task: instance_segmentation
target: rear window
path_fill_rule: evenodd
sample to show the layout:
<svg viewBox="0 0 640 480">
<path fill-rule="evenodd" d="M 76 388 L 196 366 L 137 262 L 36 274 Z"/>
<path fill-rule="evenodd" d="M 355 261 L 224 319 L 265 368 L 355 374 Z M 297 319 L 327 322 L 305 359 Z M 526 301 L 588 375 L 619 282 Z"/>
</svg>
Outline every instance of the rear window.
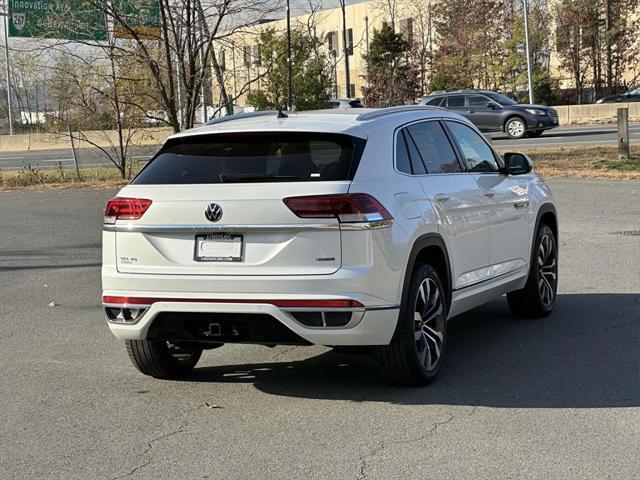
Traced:
<svg viewBox="0 0 640 480">
<path fill-rule="evenodd" d="M 430 99 L 424 104 L 431 106 L 440 106 L 440 105 L 442 101 L 443 97 L 437 97 Z"/>
<path fill-rule="evenodd" d="M 353 180 L 364 145 L 364 140 L 346 135 L 296 132 L 292 133 L 221 134 L 171 139 L 135 178 L 132 184 L 203 184 L 269 182 L 304 182 Z"/>
</svg>

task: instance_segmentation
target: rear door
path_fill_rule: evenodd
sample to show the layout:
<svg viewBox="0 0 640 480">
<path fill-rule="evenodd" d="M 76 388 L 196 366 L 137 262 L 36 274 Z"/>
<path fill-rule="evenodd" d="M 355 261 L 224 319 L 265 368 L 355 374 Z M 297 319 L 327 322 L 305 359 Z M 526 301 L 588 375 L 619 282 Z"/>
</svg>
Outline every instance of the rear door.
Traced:
<svg viewBox="0 0 640 480">
<path fill-rule="evenodd" d="M 438 120 L 415 123 L 403 129 L 398 133 L 397 142 L 405 142 L 412 164 L 410 173 L 416 175 L 426 196 L 431 200 L 434 209 L 439 218 L 439 229 L 449 249 L 454 289 L 463 288 L 483 279 L 482 275 L 489 263 L 489 232 L 487 218 L 486 201 L 473 176 L 465 172 L 459 161 L 444 129 Z"/>
<path fill-rule="evenodd" d="M 469 109 L 466 104 L 466 95 L 451 95 L 446 98 L 446 108 L 472 121 L 473 119 Z"/>
<path fill-rule="evenodd" d="M 271 275 L 332 274 L 341 266 L 341 240 L 337 221 L 330 219 L 299 218 L 283 202 L 283 198 L 310 195 L 347 193 L 364 145 L 363 140 L 343 135 L 304 133 L 272 133 L 202 135 L 171 140 L 119 196 L 152 200 L 151 205 L 141 218 L 132 221 L 118 220 L 115 226 L 118 271 L 126 273 L 204 275 Z"/>
</svg>

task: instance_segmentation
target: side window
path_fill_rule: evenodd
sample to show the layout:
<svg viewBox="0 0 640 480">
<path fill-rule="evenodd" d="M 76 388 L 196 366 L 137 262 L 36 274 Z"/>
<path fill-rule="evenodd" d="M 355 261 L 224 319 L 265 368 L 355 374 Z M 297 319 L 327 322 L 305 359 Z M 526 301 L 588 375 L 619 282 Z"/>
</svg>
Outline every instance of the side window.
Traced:
<svg viewBox="0 0 640 480">
<path fill-rule="evenodd" d="M 423 175 L 427 173 L 421 159 L 420 155 L 413 141 L 407 132 L 406 128 L 399 131 L 397 136 L 396 151 L 396 165 L 398 170 L 404 173 L 416 175 Z"/>
<path fill-rule="evenodd" d="M 426 105 L 433 106 L 440 106 L 443 97 L 436 97 L 432 99 L 431 99 L 426 102 Z"/>
<path fill-rule="evenodd" d="M 470 171 L 473 172 L 497 172 L 499 168 L 492 150 L 481 136 L 471 128 L 461 123 L 448 121 L 447 124 L 461 151 Z"/>
<path fill-rule="evenodd" d="M 469 107 L 480 108 L 487 108 L 487 103 L 491 103 L 489 99 L 485 97 L 478 95 L 470 95 L 472 96 L 467 96 L 468 105 Z"/>
<path fill-rule="evenodd" d="M 407 146 L 404 135 L 402 131 L 397 133 L 396 148 L 396 168 L 401 172 L 409 174 L 412 174 Z"/>
<path fill-rule="evenodd" d="M 431 121 L 411 125 L 407 129 L 416 147 L 428 173 L 454 173 L 462 171 L 459 164 L 454 150 L 440 123 L 436 121 Z"/>
<path fill-rule="evenodd" d="M 465 105 L 465 97 L 462 95 L 456 95 L 454 96 L 449 96 L 447 99 L 447 107 L 450 108 L 463 108 Z"/>
</svg>

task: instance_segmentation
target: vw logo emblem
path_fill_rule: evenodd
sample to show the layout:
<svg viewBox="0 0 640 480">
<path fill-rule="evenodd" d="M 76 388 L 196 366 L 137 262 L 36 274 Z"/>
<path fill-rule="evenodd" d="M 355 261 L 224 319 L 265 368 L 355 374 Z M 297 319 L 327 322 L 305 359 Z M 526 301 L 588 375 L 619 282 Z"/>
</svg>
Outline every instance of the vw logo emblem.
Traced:
<svg viewBox="0 0 640 480">
<path fill-rule="evenodd" d="M 222 218 L 223 212 L 221 206 L 215 203 L 210 203 L 205 210 L 205 216 L 209 221 L 214 222 L 218 222 Z"/>
</svg>

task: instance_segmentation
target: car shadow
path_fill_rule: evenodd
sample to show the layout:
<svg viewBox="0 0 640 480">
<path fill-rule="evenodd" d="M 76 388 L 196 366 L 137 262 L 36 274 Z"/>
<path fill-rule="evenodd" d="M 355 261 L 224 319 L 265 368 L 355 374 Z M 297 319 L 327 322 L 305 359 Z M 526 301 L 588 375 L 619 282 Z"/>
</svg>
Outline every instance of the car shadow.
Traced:
<svg viewBox="0 0 640 480">
<path fill-rule="evenodd" d="M 640 294 L 559 294 L 555 312 L 547 319 L 525 320 L 512 318 L 504 299 L 500 299 L 449 321 L 449 341 L 446 361 L 437 380 L 427 388 L 403 388 L 387 386 L 381 377 L 374 357 L 341 354 L 331 351 L 300 361 L 207 367 L 196 369 L 189 380 L 226 383 L 253 383 L 257 389 L 269 394 L 293 397 L 362 402 L 373 401 L 407 405 L 430 404 L 471 405 L 516 408 L 571 408 L 634 407 L 640 405 L 639 351 Z"/>
</svg>

